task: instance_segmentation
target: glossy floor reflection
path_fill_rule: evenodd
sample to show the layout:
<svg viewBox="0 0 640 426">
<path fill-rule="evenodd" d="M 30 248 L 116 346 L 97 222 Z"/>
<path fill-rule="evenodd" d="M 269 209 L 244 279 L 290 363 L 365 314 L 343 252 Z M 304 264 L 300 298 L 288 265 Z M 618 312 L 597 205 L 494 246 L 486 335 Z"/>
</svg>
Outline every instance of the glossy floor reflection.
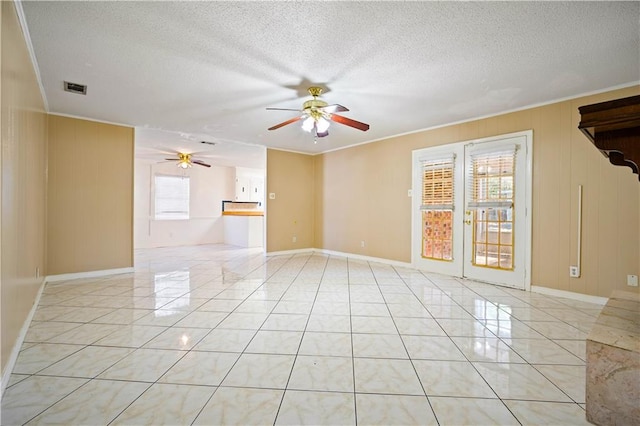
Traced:
<svg viewBox="0 0 640 426">
<path fill-rule="evenodd" d="M 137 424 L 206 425 L 229 424 L 396 424 L 485 425 L 502 424 L 584 424 L 585 338 L 601 306 L 514 290 L 375 263 L 318 254 L 264 257 L 260 252 L 220 245 L 204 246 L 136 251 L 135 273 L 104 278 L 69 281 L 46 286 L 2 400 L 1 424 Z"/>
</svg>

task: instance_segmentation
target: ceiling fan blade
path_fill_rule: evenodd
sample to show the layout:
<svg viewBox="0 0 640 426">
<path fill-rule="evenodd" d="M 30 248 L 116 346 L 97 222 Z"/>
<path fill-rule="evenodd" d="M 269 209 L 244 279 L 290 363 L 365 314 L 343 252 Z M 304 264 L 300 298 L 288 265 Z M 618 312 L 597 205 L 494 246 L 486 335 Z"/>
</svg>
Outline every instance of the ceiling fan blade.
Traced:
<svg viewBox="0 0 640 426">
<path fill-rule="evenodd" d="M 289 111 L 301 111 L 298 109 L 280 108 L 271 107 L 267 107 L 266 110 L 272 110 Z"/>
<path fill-rule="evenodd" d="M 367 124 L 339 115 L 333 114 L 328 117 L 333 121 L 358 129 L 362 131 L 366 131 L 371 127 Z"/>
<path fill-rule="evenodd" d="M 210 168 L 212 166 L 199 160 L 192 160 L 192 163 L 195 164 L 199 165 Z"/>
<path fill-rule="evenodd" d="M 341 105 L 337 104 L 332 104 L 334 105 L 326 105 L 328 106 L 318 108 L 318 110 L 331 114 L 337 112 L 344 112 L 349 111 L 349 109 Z"/>
<path fill-rule="evenodd" d="M 165 158 L 165 160 L 172 161 L 179 161 L 179 158 Z"/>
<path fill-rule="evenodd" d="M 284 122 L 278 124 L 267 129 L 270 130 L 275 130 L 280 128 L 286 125 L 291 124 L 298 121 L 302 119 L 303 116 L 298 116 Z"/>
</svg>

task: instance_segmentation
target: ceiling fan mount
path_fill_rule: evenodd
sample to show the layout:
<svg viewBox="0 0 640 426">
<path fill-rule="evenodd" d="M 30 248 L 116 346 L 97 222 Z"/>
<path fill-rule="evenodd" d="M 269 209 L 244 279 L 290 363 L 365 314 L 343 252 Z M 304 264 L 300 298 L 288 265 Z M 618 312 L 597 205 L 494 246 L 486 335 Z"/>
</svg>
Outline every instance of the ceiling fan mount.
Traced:
<svg viewBox="0 0 640 426">
<path fill-rule="evenodd" d="M 306 131 L 312 132 L 316 138 L 320 137 L 324 137 L 328 135 L 328 129 L 331 121 L 346 125 L 366 132 L 371 127 L 367 124 L 342 116 L 335 114 L 335 112 L 341 112 L 350 111 L 345 107 L 338 104 L 330 105 L 319 98 L 323 90 L 321 87 L 313 86 L 308 88 L 308 92 L 314 98 L 304 102 L 301 110 L 282 108 L 267 108 L 267 110 L 276 110 L 297 111 L 301 113 L 300 115 L 271 127 L 267 130 L 275 130 L 286 125 L 303 120 L 302 128 Z"/>
<path fill-rule="evenodd" d="M 315 97 L 319 97 L 322 93 L 323 92 L 323 88 L 316 86 L 312 86 L 308 88 L 308 92 L 309 92 L 311 96 Z"/>
</svg>

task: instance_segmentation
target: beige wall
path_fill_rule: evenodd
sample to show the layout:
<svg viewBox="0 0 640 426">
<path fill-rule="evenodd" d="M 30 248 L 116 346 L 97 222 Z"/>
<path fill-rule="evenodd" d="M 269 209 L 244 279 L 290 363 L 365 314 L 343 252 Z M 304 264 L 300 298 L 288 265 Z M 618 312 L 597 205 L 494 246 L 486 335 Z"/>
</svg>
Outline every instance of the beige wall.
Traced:
<svg viewBox="0 0 640 426">
<path fill-rule="evenodd" d="M 269 149 L 267 151 L 266 214 L 267 240 L 266 251 L 270 252 L 308 248 L 314 247 L 314 157 L 307 155 Z M 269 199 L 269 193 L 276 193 L 276 199 Z M 297 242 L 292 242 L 292 237 L 296 236 Z"/>
<path fill-rule="evenodd" d="M 49 115 L 48 198 L 47 212 L 48 228 L 47 241 L 48 275 L 133 267 L 133 151 L 134 133 L 132 128 L 59 116 Z"/>
<path fill-rule="evenodd" d="M 315 238 L 316 246 L 320 248 L 393 260 L 410 261 L 410 235 L 405 228 L 411 221 L 410 200 L 406 193 L 411 186 L 411 150 L 398 149 L 393 143 L 373 143 L 314 157 L 317 183 Z"/>
<path fill-rule="evenodd" d="M 411 260 L 411 203 L 406 191 L 411 187 L 411 151 L 416 149 L 532 129 L 534 133 L 533 152 L 533 204 L 532 285 L 605 297 L 615 289 L 634 290 L 626 285 L 626 275 L 640 273 L 640 192 L 637 177 L 627 168 L 612 166 L 578 130 L 578 106 L 639 94 L 639 87 L 633 87 L 399 137 L 312 157 L 272 150 L 268 151 L 268 192 L 277 192 L 277 200 L 268 200 L 268 252 L 313 247 L 406 262 Z M 577 217 L 576 206 L 578 185 L 583 185 L 582 277 L 568 278 L 568 266 L 576 263 Z M 311 221 L 295 222 L 294 212 L 300 211 L 301 202 L 311 191 L 316 195 L 304 205 L 315 205 Z M 301 244 L 300 233 L 311 235 L 310 243 Z M 291 243 L 291 236 L 298 233 L 298 244 Z"/>
<path fill-rule="evenodd" d="M 2 197 L 1 220 L 1 258 L 0 262 L 1 324 L 1 365 L 3 373 L 8 359 L 23 324 L 32 306 L 45 273 L 45 213 L 47 121 L 39 88 L 21 30 L 13 2 L 4 0 L 1 4 L 1 77 L 0 81 L 1 103 L 1 193 Z M 36 277 L 36 268 L 39 268 L 40 277 Z"/>
<path fill-rule="evenodd" d="M 325 154 L 314 157 L 316 172 L 315 245 L 320 248 L 407 262 L 411 262 L 411 206 L 407 191 L 411 186 L 412 150 L 438 145 L 533 129 L 533 198 L 532 285 L 606 297 L 615 289 L 632 289 L 626 286 L 626 275 L 639 273 L 640 245 L 640 202 L 638 176 L 632 174 L 630 169 L 610 165 L 603 155 L 576 129 L 580 119 L 578 106 L 639 94 L 640 88 L 633 87 L 489 118 L 398 137 Z M 568 266 L 576 262 L 576 209 L 577 187 L 580 183 L 584 186 L 582 277 L 569 279 Z"/>
</svg>

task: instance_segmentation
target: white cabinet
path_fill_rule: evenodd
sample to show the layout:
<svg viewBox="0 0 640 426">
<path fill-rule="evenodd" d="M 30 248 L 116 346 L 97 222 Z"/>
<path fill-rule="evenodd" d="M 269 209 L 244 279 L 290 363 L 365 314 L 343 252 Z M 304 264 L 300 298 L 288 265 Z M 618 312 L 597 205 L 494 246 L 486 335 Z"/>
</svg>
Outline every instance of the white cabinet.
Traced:
<svg viewBox="0 0 640 426">
<path fill-rule="evenodd" d="M 264 179 L 261 177 L 250 177 L 250 201 L 259 202 L 263 203 L 264 195 Z"/>
<path fill-rule="evenodd" d="M 235 193 L 235 201 L 251 201 L 250 196 L 250 192 L 251 178 L 247 176 L 236 176 Z"/>
<path fill-rule="evenodd" d="M 264 178 L 256 176 L 236 176 L 235 193 L 235 201 L 244 202 L 264 202 Z"/>
</svg>

